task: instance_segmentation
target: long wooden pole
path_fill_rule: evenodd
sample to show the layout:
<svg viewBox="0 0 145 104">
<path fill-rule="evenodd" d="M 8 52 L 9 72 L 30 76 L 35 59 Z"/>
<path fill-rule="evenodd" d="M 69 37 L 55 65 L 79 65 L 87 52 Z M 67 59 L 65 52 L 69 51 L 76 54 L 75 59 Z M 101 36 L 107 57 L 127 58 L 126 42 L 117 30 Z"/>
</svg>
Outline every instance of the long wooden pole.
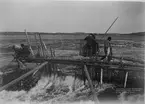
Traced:
<svg viewBox="0 0 145 104">
<path fill-rule="evenodd" d="M 26 31 L 26 30 L 25 28 L 25 32 L 28 45 L 29 45 L 32 56 L 34 56 L 34 53 L 32 49 L 28 35 Z"/>
<path fill-rule="evenodd" d="M 117 17 L 110 26 L 105 33 L 106 34 L 110 29 L 119 17 Z"/>
<path fill-rule="evenodd" d="M 96 104 L 97 103 L 98 104 L 99 102 L 99 101 L 95 92 L 95 89 L 93 88 L 93 84 L 88 71 L 87 68 L 86 64 L 85 66 L 84 64 L 84 70 L 86 74 L 89 84 L 90 84 L 90 88 L 94 96 L 94 100 Z"/>
<path fill-rule="evenodd" d="M 4 90 L 5 89 L 6 89 L 14 84 L 15 84 L 19 81 L 25 78 L 37 70 L 38 70 L 45 66 L 48 62 L 45 62 L 43 63 L 39 66 L 33 69 L 25 74 L 14 80 L 0 88 L 0 91 Z"/>
</svg>

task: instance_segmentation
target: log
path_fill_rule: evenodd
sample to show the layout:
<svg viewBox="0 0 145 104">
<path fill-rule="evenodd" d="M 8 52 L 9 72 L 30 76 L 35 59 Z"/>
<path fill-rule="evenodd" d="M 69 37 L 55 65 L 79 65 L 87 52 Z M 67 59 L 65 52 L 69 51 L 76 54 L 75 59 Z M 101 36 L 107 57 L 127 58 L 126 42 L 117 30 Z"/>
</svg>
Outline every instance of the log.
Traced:
<svg viewBox="0 0 145 104">
<path fill-rule="evenodd" d="M 21 80 L 25 78 L 37 70 L 40 69 L 48 63 L 49 62 L 45 62 L 43 63 L 39 66 L 26 73 L 18 78 L 5 85 L 0 88 L 0 91 L 2 91 L 15 84 Z"/>
</svg>

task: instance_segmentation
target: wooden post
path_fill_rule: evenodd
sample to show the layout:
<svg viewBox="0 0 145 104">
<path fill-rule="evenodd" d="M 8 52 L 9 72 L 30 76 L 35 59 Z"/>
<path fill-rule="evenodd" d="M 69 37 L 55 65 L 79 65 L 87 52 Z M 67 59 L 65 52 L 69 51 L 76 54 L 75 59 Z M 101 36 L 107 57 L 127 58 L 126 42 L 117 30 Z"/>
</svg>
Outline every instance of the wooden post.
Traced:
<svg viewBox="0 0 145 104">
<path fill-rule="evenodd" d="M 45 45 L 44 41 L 42 41 L 43 43 L 43 45 L 47 53 L 47 57 L 49 54 L 46 44 Z"/>
<path fill-rule="evenodd" d="M 42 39 L 39 33 L 39 37 L 41 46 L 43 56 L 45 56 L 44 50 L 42 49 L 44 49 L 43 46 Z"/>
<path fill-rule="evenodd" d="M 37 34 L 35 34 L 35 39 L 37 50 L 38 50 L 36 54 L 39 54 L 40 56 L 40 50 L 39 45 L 37 41 L 38 41 L 37 38 Z"/>
<path fill-rule="evenodd" d="M 94 96 L 94 99 L 95 103 L 99 104 L 97 103 L 99 103 L 97 96 L 95 92 L 95 89 L 93 87 L 92 81 L 88 72 L 87 67 L 88 66 L 84 65 L 84 70 L 86 75 L 88 79 L 89 85 L 90 83 L 90 88 Z"/>
<path fill-rule="evenodd" d="M 53 58 L 51 46 L 50 47 L 51 58 Z"/>
<path fill-rule="evenodd" d="M 26 30 L 25 28 L 25 32 L 28 45 L 29 45 L 32 56 L 34 56 L 34 53 L 30 44 L 30 41 L 28 35 L 26 31 Z"/>
<path fill-rule="evenodd" d="M 72 87 L 73 91 L 75 91 L 75 87 L 76 77 L 76 69 L 75 71 L 75 76 Z"/>
<path fill-rule="evenodd" d="M 124 84 L 124 88 L 126 88 L 126 85 L 128 76 L 128 72 L 126 72 Z"/>
<path fill-rule="evenodd" d="M 100 80 L 101 87 L 103 83 L 103 69 L 101 67 L 101 71 Z"/>
</svg>

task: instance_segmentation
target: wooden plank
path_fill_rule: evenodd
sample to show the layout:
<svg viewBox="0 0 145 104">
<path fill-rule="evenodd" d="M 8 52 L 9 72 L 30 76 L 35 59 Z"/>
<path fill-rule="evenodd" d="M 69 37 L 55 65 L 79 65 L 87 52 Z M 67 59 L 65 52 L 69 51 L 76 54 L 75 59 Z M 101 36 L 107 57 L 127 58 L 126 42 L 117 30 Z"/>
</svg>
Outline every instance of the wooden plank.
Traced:
<svg viewBox="0 0 145 104">
<path fill-rule="evenodd" d="M 26 73 L 18 78 L 5 85 L 0 88 L 0 91 L 4 90 L 13 85 L 14 84 L 15 84 L 21 80 L 25 78 L 37 70 L 38 70 L 45 66 L 48 62 L 45 62 L 43 63 L 39 66 Z"/>
</svg>

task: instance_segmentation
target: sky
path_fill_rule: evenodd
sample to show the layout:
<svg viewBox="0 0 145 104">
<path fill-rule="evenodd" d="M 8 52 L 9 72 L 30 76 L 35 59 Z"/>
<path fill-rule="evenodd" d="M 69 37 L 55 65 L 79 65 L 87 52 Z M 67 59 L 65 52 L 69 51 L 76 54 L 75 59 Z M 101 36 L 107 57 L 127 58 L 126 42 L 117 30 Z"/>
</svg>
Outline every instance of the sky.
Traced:
<svg viewBox="0 0 145 104">
<path fill-rule="evenodd" d="M 24 31 L 24 28 L 25 29 L 30 32 L 86 32 L 105 33 L 105 32 L 109 27 L 116 17 L 120 17 L 118 19 L 109 31 L 108 33 L 124 33 L 141 32 L 145 31 L 145 24 L 144 20 L 145 16 L 145 2 L 136 2 L 114 1 L 62 1 L 40 0 L 0 0 L 0 31 Z"/>
</svg>

